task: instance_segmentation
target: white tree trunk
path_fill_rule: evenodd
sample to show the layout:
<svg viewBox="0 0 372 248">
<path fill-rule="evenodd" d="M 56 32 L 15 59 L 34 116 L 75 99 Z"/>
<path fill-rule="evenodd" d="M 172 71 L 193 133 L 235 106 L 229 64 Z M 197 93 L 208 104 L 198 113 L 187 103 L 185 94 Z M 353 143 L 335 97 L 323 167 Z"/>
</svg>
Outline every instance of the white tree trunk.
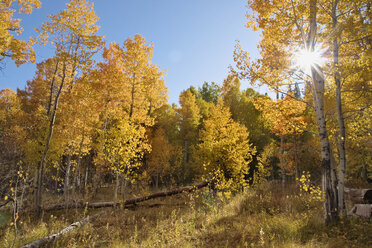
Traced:
<svg viewBox="0 0 372 248">
<path fill-rule="evenodd" d="M 339 58 L 339 46 L 337 37 L 335 37 L 333 41 L 333 62 L 335 67 L 334 78 L 336 86 L 336 105 L 338 121 L 339 130 L 338 143 L 338 155 L 339 160 L 338 167 L 338 209 L 344 216 L 346 213 L 344 198 L 344 181 L 346 170 L 346 159 L 345 140 L 346 136 L 345 129 L 344 118 L 342 109 L 342 105 L 341 86 L 340 74 L 338 70 Z M 333 2 L 332 11 L 333 27 L 335 30 L 338 23 L 337 8 L 338 0 Z"/>
</svg>

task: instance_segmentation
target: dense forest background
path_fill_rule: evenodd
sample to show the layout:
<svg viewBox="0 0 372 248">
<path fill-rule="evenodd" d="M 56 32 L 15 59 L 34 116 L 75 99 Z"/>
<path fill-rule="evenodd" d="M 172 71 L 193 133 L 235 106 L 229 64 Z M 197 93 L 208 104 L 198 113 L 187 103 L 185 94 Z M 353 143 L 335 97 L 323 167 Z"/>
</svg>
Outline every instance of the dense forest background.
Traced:
<svg viewBox="0 0 372 248">
<path fill-rule="evenodd" d="M 39 36 L 28 41 L 18 40 L 14 34 L 22 30 L 18 20 L 13 17 L 14 11 L 30 13 L 41 5 L 38 0 L 19 1 L 16 9 L 12 1 L 1 0 L 0 61 L 8 57 L 18 64 L 36 61 L 33 46 L 49 44 L 54 47 L 54 56 L 37 64 L 37 69 L 23 90 L 1 89 L 0 94 L 0 187 L 1 205 L 12 204 L 11 228 L 21 224 L 18 216 L 41 215 L 47 206 L 58 203 L 68 206 L 80 200 L 89 202 L 96 198 L 100 189 L 109 188 L 105 198 L 118 202 L 154 191 L 188 185 L 202 181 L 208 181 L 211 194 L 225 200 L 249 187 L 258 187 L 268 181 L 273 182 L 284 189 L 296 185 L 320 202 L 324 202 L 324 219 L 326 223 L 333 223 L 346 214 L 344 187 L 367 187 L 372 179 L 372 111 L 371 70 L 372 54 L 371 3 L 367 1 L 268 1 L 250 0 L 248 5 L 256 15 L 248 16 L 247 27 L 262 30 L 262 39 L 259 46 L 262 58 L 253 62 L 237 41 L 234 57 L 236 64 L 230 67 L 230 72 L 222 83 L 204 82 L 201 87 L 188 86 L 179 96 L 179 104 L 168 104 L 167 88 L 164 82 L 165 70 L 152 63 L 154 45 L 138 34 L 120 43 L 105 44 L 104 37 L 98 35 L 97 17 L 91 4 L 83 0 L 71 0 L 60 13 L 53 15 L 38 29 Z M 322 48 L 324 61 L 303 69 L 291 61 L 301 46 L 312 52 Z M 275 100 L 250 88 L 241 89 L 241 80 L 247 80 L 253 85 L 267 85 L 276 95 Z M 92 58 L 98 54 L 103 57 L 98 62 Z"/>
</svg>

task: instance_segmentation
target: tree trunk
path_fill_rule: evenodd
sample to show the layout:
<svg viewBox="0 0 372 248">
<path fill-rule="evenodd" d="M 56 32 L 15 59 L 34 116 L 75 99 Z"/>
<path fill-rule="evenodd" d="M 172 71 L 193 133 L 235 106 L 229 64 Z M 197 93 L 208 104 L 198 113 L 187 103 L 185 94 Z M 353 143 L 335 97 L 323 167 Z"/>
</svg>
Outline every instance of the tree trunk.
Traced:
<svg viewBox="0 0 372 248">
<path fill-rule="evenodd" d="M 280 161 L 281 171 L 281 175 L 282 179 L 281 177 L 282 186 L 286 185 L 285 184 L 286 178 L 284 164 L 284 160 L 283 156 L 284 152 L 284 139 L 283 135 L 281 135 L 280 140 Z"/>
<path fill-rule="evenodd" d="M 75 171 L 74 180 L 74 192 L 77 193 L 79 192 L 80 186 L 80 175 L 81 177 L 80 170 L 81 159 L 79 156 Z"/>
<path fill-rule="evenodd" d="M 325 194 L 324 211 L 324 219 L 327 224 L 334 221 L 338 219 L 338 211 L 337 188 L 333 179 L 332 181 L 332 169 L 331 162 L 330 145 L 326 125 L 326 121 L 324 111 L 324 81 L 320 66 L 316 65 L 312 67 L 313 91 L 313 95 L 315 106 L 315 110 L 321 146 L 321 153 L 322 175 L 322 189 Z"/>
<path fill-rule="evenodd" d="M 318 130 L 321 146 L 322 181 L 322 189 L 325 194 L 324 209 L 324 219 L 326 224 L 336 221 L 338 218 L 338 213 L 337 186 L 332 179 L 332 172 L 329 137 L 328 136 L 324 108 L 324 77 L 321 66 L 315 64 L 311 66 L 311 72 L 313 96 L 314 101 L 316 118 L 318 127 Z M 316 18 L 317 12 L 317 0 L 310 0 L 309 7 L 309 28 L 308 39 L 306 42 L 306 47 L 310 52 L 314 51 L 317 28 L 317 22 Z"/>
<path fill-rule="evenodd" d="M 55 240 L 59 238 L 63 235 L 68 233 L 73 230 L 84 225 L 93 220 L 101 216 L 107 212 L 105 211 L 101 211 L 93 216 L 89 216 L 80 221 L 73 223 L 59 232 L 40 239 L 36 240 L 31 243 L 22 246 L 22 248 L 35 248 L 44 247 L 48 244 L 55 241 Z"/>
<path fill-rule="evenodd" d="M 124 200 L 125 200 L 126 196 L 126 190 L 128 182 L 128 180 L 124 178 L 122 183 L 121 192 L 121 199 Z"/>
<path fill-rule="evenodd" d="M 71 162 L 71 157 L 70 153 L 67 157 L 67 162 L 65 174 L 64 187 L 64 197 L 67 204 L 69 197 L 70 181 Z"/>
<path fill-rule="evenodd" d="M 35 185 L 36 183 L 36 188 L 34 193 L 35 199 L 35 207 L 37 215 L 40 215 L 42 208 L 42 189 L 44 170 L 46 159 L 50 144 L 53 134 L 54 125 L 56 117 L 58 106 L 59 100 L 65 83 L 67 66 L 66 65 L 66 60 L 63 62 L 61 82 L 57 92 L 54 99 L 54 104 L 49 121 L 49 127 L 43 154 L 39 165 L 37 169 L 37 175 Z M 55 74 L 52 79 L 51 84 L 53 87 L 56 74 L 58 70 L 58 65 L 56 65 Z M 68 54 L 70 54 L 72 47 L 72 42 L 68 49 Z M 49 102 L 48 111 L 48 115 L 50 111 L 50 107 L 52 107 L 51 102 Z M 52 100 L 51 94 L 50 101 Z"/>
<path fill-rule="evenodd" d="M 339 163 L 338 166 L 338 208 L 341 214 L 345 215 L 346 213 L 344 198 L 344 181 L 346 169 L 346 161 L 345 140 L 346 136 L 345 129 L 344 118 L 342 110 L 341 82 L 340 78 L 340 74 L 338 70 L 339 58 L 339 46 L 337 37 L 335 37 L 333 41 L 333 48 L 334 70 L 335 70 L 334 74 L 334 78 L 336 86 L 336 105 L 339 129 L 338 144 Z M 333 27 L 335 30 L 338 22 L 337 11 L 337 7 L 338 1 L 334 1 L 332 8 Z"/>
<path fill-rule="evenodd" d="M 299 177 L 298 159 L 297 142 L 297 134 L 295 131 L 294 138 L 294 157 L 295 173 L 295 184 L 298 185 L 298 180 L 297 180 Z"/>
<path fill-rule="evenodd" d="M 88 173 L 89 175 L 88 171 L 89 173 L 88 165 L 85 166 L 85 171 L 84 175 L 85 173 L 84 180 L 84 197 L 85 195 L 87 190 L 88 178 Z"/>
<path fill-rule="evenodd" d="M 54 191 L 57 192 L 58 192 L 59 184 L 58 177 L 59 179 L 59 170 L 60 170 L 58 166 L 57 168 L 56 175 L 55 179 L 56 177 L 55 182 L 55 187 Z"/>
<path fill-rule="evenodd" d="M 82 153 L 82 149 L 84 142 L 85 135 L 85 131 L 83 131 L 82 138 L 80 143 L 78 155 L 78 159 L 76 168 L 75 173 L 74 186 L 74 190 L 76 194 L 79 190 L 80 186 L 80 169 Z M 85 125 L 85 122 L 84 123 Z"/>
<path fill-rule="evenodd" d="M 361 172 L 361 178 L 365 181 L 367 182 L 368 180 L 367 165 L 365 161 L 363 161 L 363 164 Z"/>
<path fill-rule="evenodd" d="M 155 186 L 157 190 L 159 186 L 159 174 L 157 174 L 155 178 Z"/>
<path fill-rule="evenodd" d="M 55 69 L 54 71 L 52 81 L 51 79 L 50 92 L 48 105 L 47 112 L 47 116 L 51 115 L 50 114 L 51 108 L 52 108 L 53 96 L 54 85 L 58 69 L 59 61 L 57 61 L 56 64 Z"/>
<path fill-rule="evenodd" d="M 116 172 L 116 176 L 115 181 L 116 183 L 114 191 L 114 201 L 117 202 L 118 197 L 118 193 L 120 185 L 120 179 L 119 174 L 120 173 Z"/>
<path fill-rule="evenodd" d="M 62 92 L 62 89 L 64 84 L 64 80 L 65 72 L 61 82 L 61 83 L 54 102 L 54 106 L 49 124 L 49 128 L 48 133 L 46 140 L 46 142 L 40 164 L 37 170 L 36 184 L 35 197 L 35 208 L 38 216 L 41 212 L 42 196 L 42 186 L 43 182 L 44 168 L 48 151 L 50 146 L 51 139 L 53 134 L 54 125 L 56 117 L 57 110 L 60 96 Z M 66 70 L 66 66 L 64 65 L 63 71 L 65 71 Z"/>
<path fill-rule="evenodd" d="M 182 173 L 181 171 L 182 175 L 182 182 L 185 183 L 186 179 L 186 169 L 188 157 L 188 144 L 187 140 L 184 140 L 183 153 L 183 154 Z"/>
</svg>

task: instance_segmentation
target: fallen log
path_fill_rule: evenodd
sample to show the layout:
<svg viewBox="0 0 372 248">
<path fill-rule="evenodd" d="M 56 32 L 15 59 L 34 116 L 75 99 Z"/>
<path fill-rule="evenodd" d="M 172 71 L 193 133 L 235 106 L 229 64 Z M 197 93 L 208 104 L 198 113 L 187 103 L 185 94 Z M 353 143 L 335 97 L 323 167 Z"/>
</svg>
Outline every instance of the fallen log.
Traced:
<svg viewBox="0 0 372 248">
<path fill-rule="evenodd" d="M 346 214 L 350 215 L 357 216 L 369 218 L 372 216 L 372 204 L 355 204 L 353 208 Z"/>
<path fill-rule="evenodd" d="M 357 204 L 372 204 L 372 189 L 361 189 L 349 188 L 345 188 L 345 193 L 346 199 L 350 200 L 352 203 Z"/>
<path fill-rule="evenodd" d="M 156 198 L 169 196 L 185 192 L 188 192 L 205 187 L 209 184 L 209 181 L 204 181 L 197 184 L 191 186 L 187 186 L 172 190 L 168 191 L 159 192 L 145 196 L 126 200 L 121 202 L 116 202 L 110 201 L 104 202 L 84 203 L 83 201 L 79 201 L 74 203 L 68 204 L 65 203 L 52 205 L 47 207 L 42 208 L 45 211 L 49 211 L 66 209 L 81 208 L 101 208 L 106 207 L 125 206 L 132 205 L 141 202 Z"/>
<path fill-rule="evenodd" d="M 34 241 L 21 247 L 22 248 L 35 248 L 42 247 L 52 242 L 53 242 L 59 238 L 63 235 L 75 229 L 84 225 L 102 215 L 108 211 L 106 210 L 107 211 L 102 211 L 92 216 L 89 216 L 80 221 L 75 222 L 70 225 L 59 232 L 40 239 Z"/>
<path fill-rule="evenodd" d="M 115 206 L 122 204 L 125 206 L 127 205 L 131 205 L 148 200 L 156 198 L 169 196 L 185 192 L 190 192 L 194 190 L 202 188 L 208 185 L 210 181 L 204 181 L 192 186 L 186 186 L 181 188 L 168 191 L 160 192 L 141 197 L 136 198 L 125 201 L 121 203 L 109 202 L 104 202 L 90 203 L 84 204 L 81 202 L 76 202 L 72 204 L 57 204 L 43 209 L 44 211 L 57 210 L 62 209 L 83 207 L 94 208 L 110 207 Z M 50 243 L 55 241 L 63 235 L 75 229 L 84 225 L 102 215 L 108 211 L 102 211 L 90 217 L 89 216 L 80 221 L 75 222 L 63 229 L 59 232 L 40 239 L 36 240 L 29 244 L 22 246 L 22 248 L 37 248 L 42 247 Z M 157 203 L 149 206 L 152 207 L 157 206 Z"/>
</svg>

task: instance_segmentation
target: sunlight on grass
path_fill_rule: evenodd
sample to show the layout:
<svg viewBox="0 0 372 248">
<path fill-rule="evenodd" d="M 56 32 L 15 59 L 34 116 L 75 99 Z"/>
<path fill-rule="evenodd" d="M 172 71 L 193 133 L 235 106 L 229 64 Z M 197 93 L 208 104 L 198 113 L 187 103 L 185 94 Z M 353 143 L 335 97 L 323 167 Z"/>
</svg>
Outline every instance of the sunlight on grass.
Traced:
<svg viewBox="0 0 372 248">
<path fill-rule="evenodd" d="M 340 247 L 344 245 L 350 247 L 369 247 L 370 243 L 369 237 L 364 234 L 364 230 L 372 227 L 371 221 L 352 218 L 342 220 L 338 225 L 327 227 L 323 224 L 321 201 L 313 201 L 310 194 L 306 195 L 293 185 L 288 187 L 284 190 L 276 185 L 268 183 L 255 189 L 247 189 L 234 195 L 229 199 L 221 199 L 208 190 L 194 192 L 191 196 L 186 194 L 161 200 L 162 204 L 155 208 L 148 208 L 152 204 L 161 202 L 156 200 L 132 210 L 115 209 L 89 224 L 70 233 L 54 243 L 54 247 L 179 247 Z M 54 217 L 39 225 L 25 224 L 20 232 L 22 241 L 19 245 L 52 233 L 65 227 L 70 221 L 63 220 L 59 221 Z M 14 236 L 12 229 L 7 227 L 0 241 L 0 246 L 6 247 L 12 244 Z"/>
</svg>

